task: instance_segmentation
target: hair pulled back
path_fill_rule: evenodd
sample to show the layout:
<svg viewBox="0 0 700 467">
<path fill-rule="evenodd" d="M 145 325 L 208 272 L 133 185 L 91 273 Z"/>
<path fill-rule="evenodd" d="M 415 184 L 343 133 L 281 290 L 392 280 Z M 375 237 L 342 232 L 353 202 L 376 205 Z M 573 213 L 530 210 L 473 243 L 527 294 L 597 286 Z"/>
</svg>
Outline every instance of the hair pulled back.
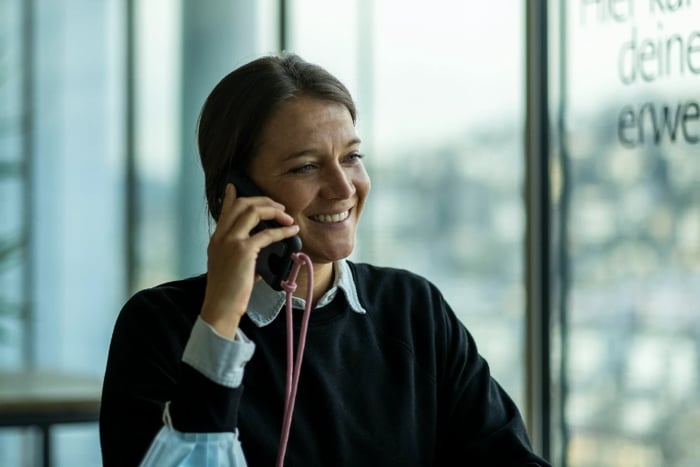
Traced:
<svg viewBox="0 0 700 467">
<path fill-rule="evenodd" d="M 274 111 L 284 102 L 302 95 L 331 101 L 347 107 L 355 124 L 356 120 L 356 106 L 348 90 L 338 79 L 320 66 L 307 62 L 295 54 L 284 53 L 279 55 L 264 56 L 239 67 L 224 77 L 214 88 L 205 101 L 200 113 L 197 131 L 197 144 L 205 179 L 205 190 L 209 211 L 214 220 L 218 220 L 221 209 L 221 199 L 231 171 L 238 171 L 247 175 L 252 159 L 258 150 L 260 134 Z"/>
</svg>

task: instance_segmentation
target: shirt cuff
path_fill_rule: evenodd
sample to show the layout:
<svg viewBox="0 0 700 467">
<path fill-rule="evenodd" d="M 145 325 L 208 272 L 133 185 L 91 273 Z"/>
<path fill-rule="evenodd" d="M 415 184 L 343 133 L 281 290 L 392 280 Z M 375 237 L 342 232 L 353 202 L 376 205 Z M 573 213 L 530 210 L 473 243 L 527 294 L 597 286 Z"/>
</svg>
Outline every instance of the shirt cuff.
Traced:
<svg viewBox="0 0 700 467">
<path fill-rule="evenodd" d="M 255 344 L 246 337 L 242 330 L 238 329 L 235 338 L 232 340 L 225 337 L 220 334 L 200 317 L 198 317 L 193 327 L 183 354 L 182 360 L 211 380 L 221 385 L 233 388 L 240 386 L 243 376 L 245 364 L 251 359 L 255 349 Z"/>
</svg>

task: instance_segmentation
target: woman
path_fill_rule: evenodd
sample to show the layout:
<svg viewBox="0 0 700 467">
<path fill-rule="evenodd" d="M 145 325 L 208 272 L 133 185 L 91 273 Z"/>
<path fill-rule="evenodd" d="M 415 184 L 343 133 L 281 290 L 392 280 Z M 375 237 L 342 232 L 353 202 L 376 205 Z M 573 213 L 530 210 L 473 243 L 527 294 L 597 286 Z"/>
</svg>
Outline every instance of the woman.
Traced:
<svg viewBox="0 0 700 467">
<path fill-rule="evenodd" d="M 105 375 L 100 426 L 104 465 L 275 465 L 302 466 L 550 465 L 532 451 L 519 410 L 490 374 L 471 336 L 433 284 L 410 272 L 347 261 L 354 248 L 356 231 L 371 185 L 362 162 L 354 102 L 346 88 L 328 72 L 291 54 L 259 58 L 230 73 L 215 87 L 203 107 L 197 132 L 209 209 L 217 224 L 208 247 L 207 273 L 138 292 L 125 304 L 115 326 Z M 285 293 L 256 276 L 256 258 L 265 246 L 299 235 L 303 252 L 313 266 L 313 276 L 300 268 L 293 300 L 295 336 L 306 341 L 296 397 L 289 410 L 285 323 Z M 238 196 L 230 174 L 248 177 L 266 196 Z M 307 332 L 303 332 L 301 309 L 312 306 Z M 283 424 L 284 413 L 293 413 L 286 446 Z M 271 229 L 255 229 L 262 220 L 277 223 Z M 305 300 L 307 284 L 312 286 L 311 300 Z"/>
</svg>

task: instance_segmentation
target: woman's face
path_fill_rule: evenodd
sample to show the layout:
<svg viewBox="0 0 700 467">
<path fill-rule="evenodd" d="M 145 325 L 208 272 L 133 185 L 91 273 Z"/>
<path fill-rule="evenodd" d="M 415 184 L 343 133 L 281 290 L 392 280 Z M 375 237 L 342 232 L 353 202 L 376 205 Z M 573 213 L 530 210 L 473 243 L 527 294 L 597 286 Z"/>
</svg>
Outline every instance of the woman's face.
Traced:
<svg viewBox="0 0 700 467">
<path fill-rule="evenodd" d="M 370 187 L 370 180 L 362 162 L 359 150 L 360 141 L 348 109 L 343 105 L 330 101 L 301 96 L 286 102 L 273 114 L 262 130 L 259 150 L 251 162 L 250 176 L 260 188 L 273 199 L 285 205 L 286 210 L 300 227 L 303 250 L 311 259 L 314 264 L 328 263 L 349 256 L 354 247 L 357 227 Z"/>
</svg>

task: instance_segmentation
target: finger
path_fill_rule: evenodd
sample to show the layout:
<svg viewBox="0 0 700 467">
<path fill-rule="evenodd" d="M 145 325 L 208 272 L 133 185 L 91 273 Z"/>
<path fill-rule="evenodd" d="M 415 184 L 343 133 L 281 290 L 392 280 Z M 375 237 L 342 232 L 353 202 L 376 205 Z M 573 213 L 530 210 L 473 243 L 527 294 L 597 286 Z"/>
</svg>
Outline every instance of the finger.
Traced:
<svg viewBox="0 0 700 467">
<path fill-rule="evenodd" d="M 223 200 L 222 198 L 221 203 L 221 207 L 218 220 L 217 221 L 217 230 L 220 226 L 224 230 L 228 229 L 233 219 L 232 218 L 230 212 L 233 206 L 233 202 L 236 198 L 236 191 L 234 185 L 230 183 L 227 183 L 225 188 Z"/>
<path fill-rule="evenodd" d="M 249 205 L 233 219 L 227 231 L 221 230 L 219 235 L 229 236 L 240 239 L 249 237 L 251 232 L 262 221 L 275 221 L 281 226 L 291 226 L 294 222 L 293 217 L 279 208 L 271 206 L 265 206 Z"/>
<path fill-rule="evenodd" d="M 259 216 L 256 223 L 263 219 L 267 220 L 274 219 L 284 225 L 291 224 L 287 215 L 280 216 L 280 212 L 284 212 L 285 206 L 265 196 L 247 197 L 237 197 L 235 186 L 229 183 L 226 187 L 224 199 L 222 203 L 222 207 L 217 224 L 216 230 L 226 232 L 230 230 L 234 224 L 239 222 L 239 217 L 246 216 L 250 216 L 251 212 L 246 211 L 259 206 L 277 209 L 279 212 L 275 212 L 267 210 L 263 211 Z"/>
<path fill-rule="evenodd" d="M 252 236 L 250 238 L 251 247 L 256 248 L 258 251 L 273 243 L 278 242 L 298 234 L 300 225 L 294 224 L 292 225 L 265 229 L 256 233 Z"/>
</svg>

